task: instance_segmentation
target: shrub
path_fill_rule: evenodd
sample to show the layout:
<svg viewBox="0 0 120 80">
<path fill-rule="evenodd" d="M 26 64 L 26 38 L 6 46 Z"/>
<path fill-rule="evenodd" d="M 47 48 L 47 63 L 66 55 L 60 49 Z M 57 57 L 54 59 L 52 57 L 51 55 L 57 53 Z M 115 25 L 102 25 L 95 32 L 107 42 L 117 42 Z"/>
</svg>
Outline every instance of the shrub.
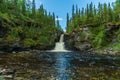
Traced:
<svg viewBox="0 0 120 80">
<path fill-rule="evenodd" d="M 92 46 L 94 47 L 101 48 L 106 45 L 106 37 L 107 39 L 106 35 L 106 31 L 104 27 L 105 26 L 100 26 L 99 29 L 99 31 L 94 34 L 94 37 L 92 41 Z"/>
<path fill-rule="evenodd" d="M 24 42 L 24 47 L 28 47 L 35 46 L 36 45 L 36 41 L 30 38 L 26 38 L 23 42 Z"/>
</svg>

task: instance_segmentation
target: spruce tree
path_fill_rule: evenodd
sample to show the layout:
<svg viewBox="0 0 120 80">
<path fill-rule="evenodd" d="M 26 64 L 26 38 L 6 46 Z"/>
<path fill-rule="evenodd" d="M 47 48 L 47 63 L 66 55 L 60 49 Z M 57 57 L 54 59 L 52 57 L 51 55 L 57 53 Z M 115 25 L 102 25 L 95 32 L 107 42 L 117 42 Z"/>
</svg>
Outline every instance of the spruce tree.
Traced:
<svg viewBox="0 0 120 80">
<path fill-rule="evenodd" d="M 72 18 L 74 18 L 74 15 L 75 9 L 73 4 L 72 9 Z"/>
<path fill-rule="evenodd" d="M 32 16 L 35 17 L 36 13 L 36 11 L 35 0 L 33 0 L 32 3 Z"/>
<path fill-rule="evenodd" d="M 68 31 L 69 25 L 69 14 L 67 12 L 67 20 L 66 24 L 68 24 L 66 26 Z"/>
<path fill-rule="evenodd" d="M 25 15 L 26 15 L 26 0 L 22 0 L 22 14 Z"/>
</svg>

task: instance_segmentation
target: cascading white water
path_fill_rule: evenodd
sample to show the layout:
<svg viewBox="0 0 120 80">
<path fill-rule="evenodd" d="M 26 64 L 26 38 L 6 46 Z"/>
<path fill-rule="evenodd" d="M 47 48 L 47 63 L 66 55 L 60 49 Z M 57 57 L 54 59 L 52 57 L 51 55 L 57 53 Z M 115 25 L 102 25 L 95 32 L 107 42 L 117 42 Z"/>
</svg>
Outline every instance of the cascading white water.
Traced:
<svg viewBox="0 0 120 80">
<path fill-rule="evenodd" d="M 64 35 L 63 33 L 60 37 L 59 43 L 62 43 L 64 39 Z"/>
<path fill-rule="evenodd" d="M 53 52 L 69 52 L 69 51 L 65 49 L 64 40 L 64 35 L 63 33 L 60 37 L 60 39 L 58 43 L 57 41 L 54 49 L 54 50 L 51 51 Z"/>
</svg>

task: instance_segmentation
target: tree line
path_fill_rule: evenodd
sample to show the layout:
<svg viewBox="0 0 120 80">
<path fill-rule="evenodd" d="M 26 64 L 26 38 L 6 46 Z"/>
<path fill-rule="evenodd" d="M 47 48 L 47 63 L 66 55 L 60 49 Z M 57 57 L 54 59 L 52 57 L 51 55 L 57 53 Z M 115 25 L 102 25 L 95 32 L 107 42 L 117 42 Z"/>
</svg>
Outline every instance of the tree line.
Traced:
<svg viewBox="0 0 120 80">
<path fill-rule="evenodd" d="M 98 3 L 98 7 L 91 2 L 90 4 L 87 4 L 86 8 L 79 9 L 77 5 L 75 7 L 73 4 L 72 9 L 72 17 L 69 17 L 69 15 L 67 12 L 67 23 L 66 28 L 67 26 L 67 32 L 72 32 L 76 27 L 85 25 L 88 26 L 86 25 L 91 26 L 100 26 L 102 24 L 108 24 L 106 23 L 112 24 L 116 24 L 116 23 L 120 24 L 120 0 L 116 0 L 116 2 L 114 3 L 107 3 L 109 4 L 103 3 L 105 4 Z"/>
<path fill-rule="evenodd" d="M 20 42 L 19 46 L 22 45 L 22 47 L 38 47 L 42 49 L 47 47 L 48 46 L 54 45 L 55 40 L 59 33 L 62 32 L 61 25 L 60 27 L 59 21 L 55 21 L 56 15 L 53 13 L 48 12 L 44 9 L 43 5 L 39 5 L 41 6 L 37 9 L 36 7 L 35 0 L 31 1 L 32 0 L 0 0 L 0 42 L 3 43 L 7 43 L 8 46 L 10 42 L 12 44 Z"/>
<path fill-rule="evenodd" d="M 103 3 L 105 4 L 98 3 L 98 6 L 94 5 L 92 2 L 89 4 L 84 8 L 79 9 L 77 5 L 75 7 L 73 4 L 72 9 L 72 16 L 71 18 L 67 12 L 67 19 L 66 30 L 68 34 L 74 36 L 75 39 L 73 40 L 69 40 L 68 41 L 69 44 L 75 45 L 75 40 L 76 40 L 82 43 L 85 42 L 90 44 L 92 48 L 99 48 L 99 49 L 107 47 L 111 47 L 111 48 L 119 50 L 120 46 L 120 15 L 120 0 L 117 0 L 113 3 L 107 3 L 109 4 Z M 86 27 L 88 30 L 89 31 L 84 31 L 83 28 L 85 29 Z"/>
</svg>

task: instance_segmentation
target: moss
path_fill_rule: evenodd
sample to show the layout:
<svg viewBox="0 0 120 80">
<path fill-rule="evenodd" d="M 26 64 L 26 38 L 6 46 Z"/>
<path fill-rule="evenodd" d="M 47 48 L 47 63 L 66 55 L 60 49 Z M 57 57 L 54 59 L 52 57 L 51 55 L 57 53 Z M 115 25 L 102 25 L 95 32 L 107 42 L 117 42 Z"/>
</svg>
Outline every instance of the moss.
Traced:
<svg viewBox="0 0 120 80">
<path fill-rule="evenodd" d="M 120 50 L 120 43 L 119 43 L 115 45 L 114 44 L 113 49 L 118 50 Z"/>
<path fill-rule="evenodd" d="M 92 33 L 94 33 L 92 43 L 93 48 L 94 47 L 101 48 L 107 44 L 106 39 L 107 39 L 106 35 L 106 31 L 104 26 L 100 26 L 98 30 L 100 31 L 96 31 Z"/>
<path fill-rule="evenodd" d="M 0 38 L 0 42 L 4 41 L 3 40 L 3 38 Z"/>
<path fill-rule="evenodd" d="M 3 12 L 0 16 L 1 16 L 3 20 L 9 23 L 11 22 L 10 18 L 8 14 L 9 13 L 4 13 L 3 15 Z"/>
<path fill-rule="evenodd" d="M 35 40 L 34 42 L 34 40 L 30 38 L 26 38 L 23 43 L 24 43 L 24 47 L 28 47 L 35 46 L 37 44 Z"/>
<path fill-rule="evenodd" d="M 21 28 L 20 26 L 18 27 L 10 28 L 10 30 L 9 35 L 8 33 L 6 38 L 7 42 L 13 42 L 21 40 L 20 39 L 20 38 L 19 34 L 23 32 L 22 26 Z"/>
</svg>

